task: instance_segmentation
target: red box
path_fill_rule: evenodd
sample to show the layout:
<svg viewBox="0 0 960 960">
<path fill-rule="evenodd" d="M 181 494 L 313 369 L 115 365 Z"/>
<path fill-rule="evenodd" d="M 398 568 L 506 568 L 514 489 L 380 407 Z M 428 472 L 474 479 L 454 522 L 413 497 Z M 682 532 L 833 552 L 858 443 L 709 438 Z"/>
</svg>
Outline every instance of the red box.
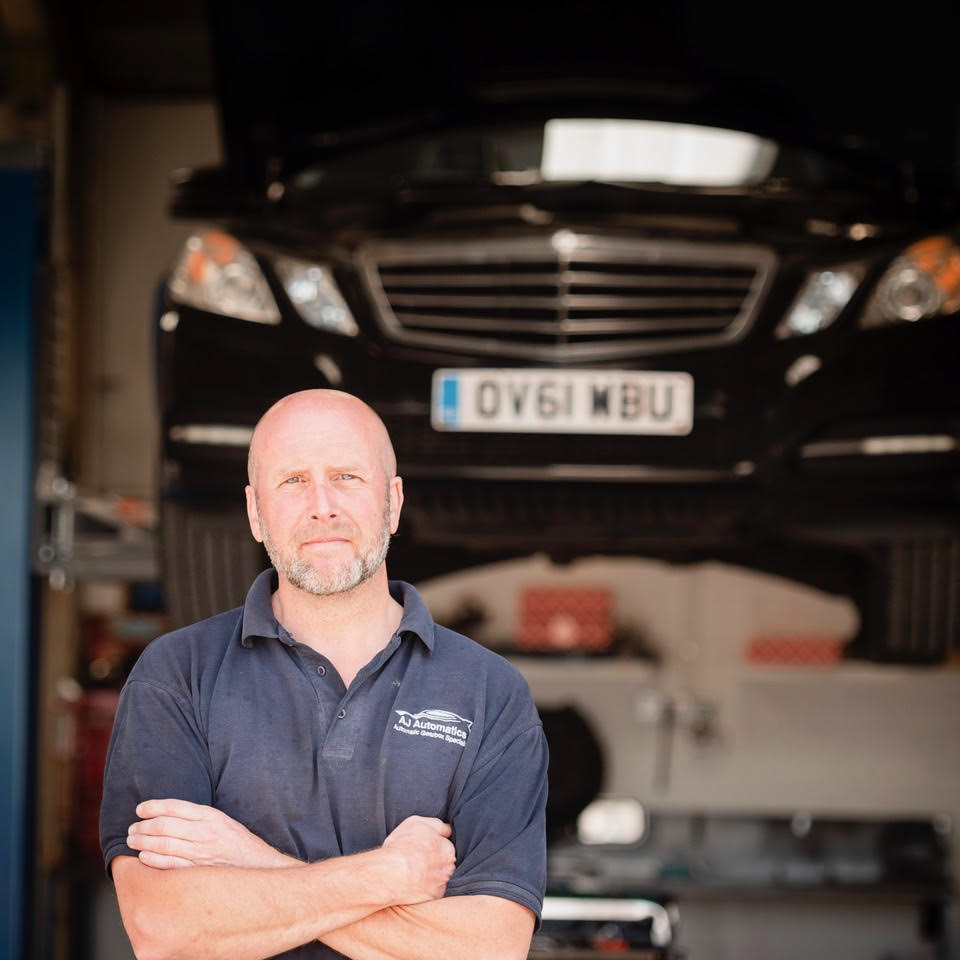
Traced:
<svg viewBox="0 0 960 960">
<path fill-rule="evenodd" d="M 611 649 L 613 637 L 612 596 L 608 588 L 543 588 L 528 588 L 521 594 L 520 619 L 517 641 L 518 649 L 540 652 L 568 652 L 591 653 L 607 652 Z"/>
<path fill-rule="evenodd" d="M 119 699 L 119 690 L 86 690 L 76 705 L 76 745 L 74 790 L 75 794 L 73 831 L 81 854 L 94 863 L 101 859 L 99 836 L 99 818 L 106 756 Z"/>
<path fill-rule="evenodd" d="M 818 636 L 799 636 L 762 635 L 751 638 L 747 643 L 744 657 L 748 662 L 756 664 L 806 666 L 825 666 L 837 664 L 842 659 L 842 642 L 838 637 Z"/>
</svg>

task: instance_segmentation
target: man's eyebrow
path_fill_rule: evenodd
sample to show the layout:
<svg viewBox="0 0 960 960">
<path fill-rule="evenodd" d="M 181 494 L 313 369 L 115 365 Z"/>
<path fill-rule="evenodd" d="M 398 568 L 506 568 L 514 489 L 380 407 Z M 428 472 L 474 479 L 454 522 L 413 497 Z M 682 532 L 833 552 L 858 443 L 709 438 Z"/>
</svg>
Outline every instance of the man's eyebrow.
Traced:
<svg viewBox="0 0 960 960">
<path fill-rule="evenodd" d="M 324 472 L 331 473 L 353 473 L 361 475 L 368 475 L 374 469 L 369 465 L 365 466 L 356 462 L 345 462 L 341 464 L 335 464 L 324 468 Z M 314 472 L 312 468 L 305 466 L 297 467 L 293 465 L 272 470 L 262 471 L 270 478 L 281 478 L 299 474 L 309 474 Z"/>
<path fill-rule="evenodd" d="M 264 470 L 261 467 L 261 472 L 270 478 L 282 478 L 294 475 L 307 473 L 311 472 L 308 467 L 288 465 L 272 469 Z"/>
</svg>

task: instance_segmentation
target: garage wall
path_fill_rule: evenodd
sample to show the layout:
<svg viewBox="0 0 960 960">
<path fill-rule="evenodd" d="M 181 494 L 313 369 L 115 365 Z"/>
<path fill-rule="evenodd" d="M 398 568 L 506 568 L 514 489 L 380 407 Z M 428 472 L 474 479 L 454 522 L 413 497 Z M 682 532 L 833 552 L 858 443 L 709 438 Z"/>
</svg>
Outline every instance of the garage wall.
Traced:
<svg viewBox="0 0 960 960">
<path fill-rule="evenodd" d="M 151 498 L 156 494 L 157 448 L 155 385 L 153 366 L 153 302 L 161 272 L 172 262 L 192 225 L 169 218 L 170 173 L 177 168 L 216 164 L 221 154 L 215 109 L 210 101 L 167 104 L 128 104 L 102 101 L 93 105 L 86 120 L 88 187 L 81 275 L 85 278 L 81 351 L 81 385 L 84 413 L 78 466 L 81 483 L 94 491 Z"/>
</svg>

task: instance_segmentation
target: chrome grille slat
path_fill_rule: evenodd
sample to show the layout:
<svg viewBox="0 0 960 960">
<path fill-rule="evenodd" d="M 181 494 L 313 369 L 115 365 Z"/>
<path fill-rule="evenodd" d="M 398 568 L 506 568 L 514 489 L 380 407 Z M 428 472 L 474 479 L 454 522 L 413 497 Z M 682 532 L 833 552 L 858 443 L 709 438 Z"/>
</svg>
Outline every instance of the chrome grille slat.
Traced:
<svg viewBox="0 0 960 960">
<path fill-rule="evenodd" d="M 515 294 L 496 296 L 485 296 L 434 294 L 393 294 L 390 299 L 395 307 L 407 307 L 411 306 L 444 308 L 451 307 L 502 309 L 520 308 L 554 309 L 558 304 L 569 309 L 634 309 L 641 310 L 664 309 L 711 309 L 738 308 L 742 302 L 742 297 L 659 297 L 596 295 L 568 293 L 560 297 L 545 297 L 533 295 Z"/>
<path fill-rule="evenodd" d="M 724 290 L 740 290 L 745 294 L 749 289 L 751 277 L 729 277 L 687 274 L 681 276 L 656 274 L 617 274 L 575 270 L 568 272 L 565 278 L 570 286 L 601 286 L 652 289 L 683 287 L 687 289 Z"/>
<path fill-rule="evenodd" d="M 427 315 L 398 312 L 397 317 L 408 327 L 419 327 L 433 329 L 454 329 L 487 332 L 531 333 L 547 335 L 554 334 L 558 331 L 575 335 L 600 334 L 614 334 L 628 332 L 675 331 L 711 327 L 718 329 L 728 326 L 732 319 L 730 315 L 718 317 L 679 317 L 667 319 L 644 320 L 613 318 L 568 318 L 558 324 L 552 320 L 535 321 L 485 317 L 459 317 L 447 315 Z"/>
<path fill-rule="evenodd" d="M 772 281 L 777 259 L 769 248 L 748 244 L 687 243 L 675 240 L 633 239 L 560 230 L 552 234 L 527 237 L 402 241 L 371 244 L 357 252 L 359 272 L 385 334 L 399 342 L 464 354 L 567 361 L 627 358 L 671 351 L 717 347 L 735 342 L 747 334 Z"/>
<path fill-rule="evenodd" d="M 684 287 L 688 289 L 723 290 L 737 290 L 748 293 L 752 277 L 727 277 L 704 274 L 667 275 L 663 274 L 619 274 L 591 271 L 571 270 L 562 272 L 530 273 L 463 274 L 413 273 L 392 274 L 385 268 L 380 270 L 382 286 L 388 291 L 398 288 L 414 288 L 459 287 L 464 289 L 490 287 L 517 286 L 535 286 L 554 287 L 559 281 L 571 286 L 596 286 L 653 289 Z"/>
<path fill-rule="evenodd" d="M 735 316 L 729 314 L 715 317 L 707 316 L 680 316 L 665 318 L 617 318 L 593 317 L 589 318 L 569 317 L 560 324 L 563 331 L 576 334 L 597 333 L 639 333 L 681 331 L 704 328 L 723 329 L 731 323 Z"/>
<path fill-rule="evenodd" d="M 516 295 L 492 296 L 461 296 L 442 294 L 390 294 L 391 304 L 395 307 L 453 308 L 458 307 L 470 308 L 507 309 L 513 307 L 532 309 L 537 308 L 548 310 L 555 309 L 557 304 L 557 296 Z"/>
<path fill-rule="evenodd" d="M 398 312 L 397 317 L 408 328 L 449 329 L 483 332 L 501 332 L 541 334 L 547 337 L 557 332 L 557 324 L 552 320 L 542 320 L 483 317 L 468 317 L 460 316 L 411 314 Z"/>
<path fill-rule="evenodd" d="M 455 287 L 472 288 L 492 286 L 503 286 L 507 280 L 509 285 L 554 287 L 559 276 L 556 271 L 548 273 L 504 274 L 413 274 L 391 274 L 386 270 L 381 270 L 381 279 L 385 288 L 391 290 L 397 287 Z"/>
</svg>

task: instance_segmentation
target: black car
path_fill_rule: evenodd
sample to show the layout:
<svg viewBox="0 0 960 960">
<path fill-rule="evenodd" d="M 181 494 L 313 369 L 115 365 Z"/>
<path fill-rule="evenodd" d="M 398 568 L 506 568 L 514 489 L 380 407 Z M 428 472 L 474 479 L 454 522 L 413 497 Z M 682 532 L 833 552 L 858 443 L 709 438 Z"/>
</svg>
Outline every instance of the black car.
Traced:
<svg viewBox="0 0 960 960">
<path fill-rule="evenodd" d="M 888 659 L 935 660 L 944 657 L 960 633 L 960 540 L 957 517 L 960 452 L 960 250 L 951 122 L 917 133 L 880 114 L 841 119 L 803 109 L 802 101 L 732 79 L 655 60 L 659 81 L 622 73 L 629 45 L 607 33 L 609 63 L 581 56 L 595 38 L 560 29 L 520 73 L 523 29 L 494 57 L 443 55 L 444 88 L 432 66 L 359 80 L 328 107 L 309 84 L 307 47 L 272 24 L 220 20 L 228 164 L 180 176 L 173 205 L 177 214 L 212 224 L 191 239 L 163 282 L 157 309 L 163 438 L 163 508 L 168 587 L 175 618 L 189 619 L 239 601 L 248 574 L 261 560 L 245 529 L 240 494 L 251 425 L 271 401 L 292 390 L 330 385 L 368 399 L 390 428 L 407 485 L 403 525 L 392 549 L 409 579 L 540 549 L 562 559 L 590 553 L 635 553 L 682 562 L 718 557 L 778 572 L 857 598 L 864 623 L 852 653 Z M 233 41 L 262 30 L 275 72 L 248 70 L 250 49 Z M 322 70 L 327 79 L 363 54 L 348 43 Z M 415 46 L 437 43 L 437 26 L 425 16 Z"/>
</svg>

